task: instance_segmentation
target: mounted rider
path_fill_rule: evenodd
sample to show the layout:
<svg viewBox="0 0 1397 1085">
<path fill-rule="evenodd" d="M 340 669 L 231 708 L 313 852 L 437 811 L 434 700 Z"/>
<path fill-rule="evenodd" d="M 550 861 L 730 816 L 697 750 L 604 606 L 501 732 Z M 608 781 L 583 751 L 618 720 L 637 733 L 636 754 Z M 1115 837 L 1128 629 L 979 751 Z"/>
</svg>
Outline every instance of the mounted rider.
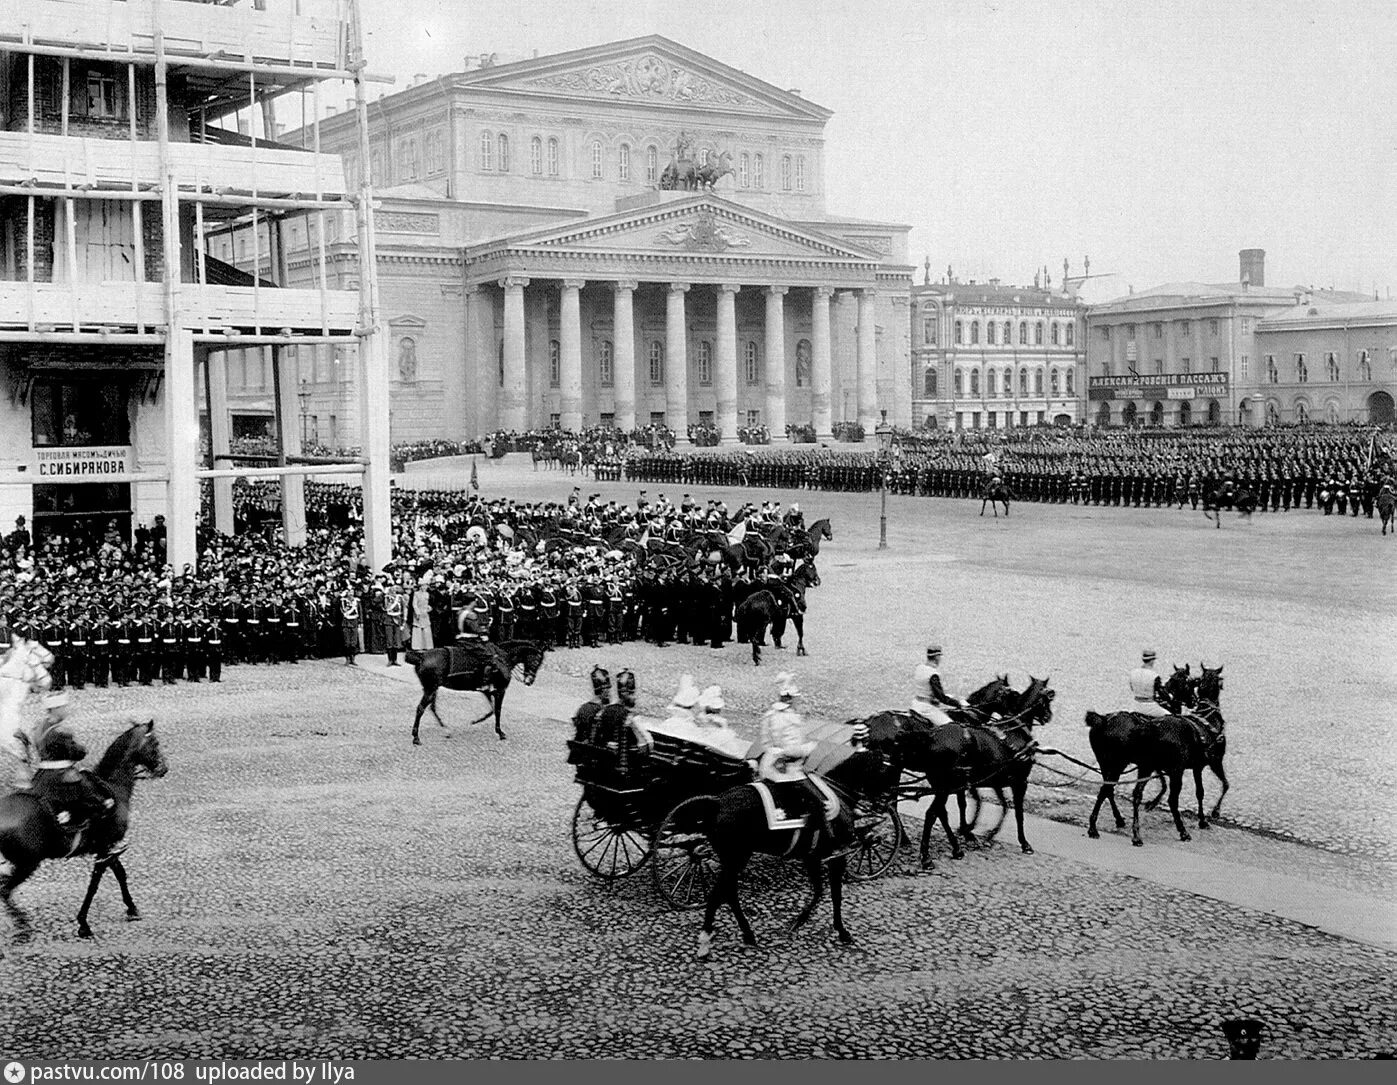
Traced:
<svg viewBox="0 0 1397 1085">
<path fill-rule="evenodd" d="M 926 648 L 926 662 L 917 665 L 914 671 L 914 694 L 910 709 L 912 713 L 935 724 L 947 724 L 953 722 L 948 713 L 949 710 L 962 709 L 966 706 L 963 701 L 948 694 L 943 687 L 939 670 L 941 662 L 942 648 L 934 643 Z"/>
<path fill-rule="evenodd" d="M 67 696 L 60 693 L 46 697 L 47 716 L 36 736 L 37 761 L 30 788 L 52 811 L 58 828 L 65 836 L 65 852 L 71 854 L 85 841 L 90 851 L 100 855 L 112 855 L 111 844 L 119 837 L 112 819 L 116 802 L 102 780 L 77 765 L 87 754 L 87 750 L 64 725 L 67 714 Z"/>
<path fill-rule="evenodd" d="M 1128 684 L 1132 698 L 1132 704 L 1128 710 L 1140 714 L 1156 717 L 1165 716 L 1169 714 L 1162 702 L 1165 697 L 1163 679 L 1154 668 L 1156 653 L 1150 649 L 1143 650 L 1141 665 L 1130 672 L 1128 676 Z"/>
<path fill-rule="evenodd" d="M 821 838 L 832 839 L 833 829 L 827 820 L 824 795 L 812 782 L 804 767 L 807 757 L 815 750 L 815 744 L 805 737 L 802 718 L 793 705 L 800 692 L 791 673 L 783 673 L 778 676 L 778 698 L 763 715 L 759 739 L 761 751 L 757 767 L 759 779 L 778 784 L 798 782 L 804 786 L 792 790 L 800 796 L 807 827 L 812 830 L 811 851 L 816 851 Z"/>
</svg>

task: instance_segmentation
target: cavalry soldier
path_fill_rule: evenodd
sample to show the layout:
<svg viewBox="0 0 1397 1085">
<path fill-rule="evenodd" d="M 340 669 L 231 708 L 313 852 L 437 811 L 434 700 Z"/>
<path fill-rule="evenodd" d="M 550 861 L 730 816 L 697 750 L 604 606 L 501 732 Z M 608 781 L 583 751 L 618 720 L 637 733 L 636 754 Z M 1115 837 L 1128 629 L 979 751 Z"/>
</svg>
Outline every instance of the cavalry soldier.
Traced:
<svg viewBox="0 0 1397 1085">
<path fill-rule="evenodd" d="M 913 713 L 935 724 L 944 724 L 952 722 L 947 710 L 963 708 L 964 702 L 946 693 L 942 685 L 939 669 L 941 664 L 942 650 L 939 645 L 929 645 L 926 650 L 926 661 L 914 668 L 914 696 L 910 708 Z"/>
<path fill-rule="evenodd" d="M 1143 652 L 1141 665 L 1130 672 L 1128 678 L 1128 684 L 1132 697 L 1131 711 L 1151 716 L 1163 716 L 1168 714 L 1161 702 L 1164 695 L 1162 678 L 1154 668 L 1157 653 L 1148 649 Z"/>
<path fill-rule="evenodd" d="M 115 801 L 107 788 L 95 775 L 77 766 L 88 752 L 62 723 L 65 712 L 53 697 L 49 703 L 50 717 L 42 726 L 36 742 L 39 759 L 30 788 L 55 811 L 54 819 L 64 836 L 65 853 L 71 854 L 78 849 L 80 835 L 86 832 L 90 850 L 99 855 L 109 855 L 117 836 L 113 818 Z"/>
</svg>

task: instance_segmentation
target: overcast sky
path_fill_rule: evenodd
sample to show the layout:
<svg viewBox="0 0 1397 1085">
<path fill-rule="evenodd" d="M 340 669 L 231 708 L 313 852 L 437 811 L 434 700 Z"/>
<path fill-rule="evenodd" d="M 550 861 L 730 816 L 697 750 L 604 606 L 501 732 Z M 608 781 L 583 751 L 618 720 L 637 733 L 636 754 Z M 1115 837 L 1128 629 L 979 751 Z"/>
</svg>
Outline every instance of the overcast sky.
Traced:
<svg viewBox="0 0 1397 1085">
<path fill-rule="evenodd" d="M 488 52 L 531 57 L 656 32 L 833 110 L 826 132 L 828 208 L 832 213 L 909 223 L 914 263 L 929 255 L 937 277 L 951 264 L 959 276 L 1027 283 L 1044 263 L 1057 283 L 1065 256 L 1079 275 L 1082 258 L 1139 290 L 1172 280 L 1237 281 L 1239 248 L 1265 248 L 1267 285 L 1305 284 L 1397 292 L 1397 3 L 1392 0 L 1068 0 L 608 0 L 362 0 L 370 69 L 400 77 L 460 71 L 465 56 Z"/>
</svg>

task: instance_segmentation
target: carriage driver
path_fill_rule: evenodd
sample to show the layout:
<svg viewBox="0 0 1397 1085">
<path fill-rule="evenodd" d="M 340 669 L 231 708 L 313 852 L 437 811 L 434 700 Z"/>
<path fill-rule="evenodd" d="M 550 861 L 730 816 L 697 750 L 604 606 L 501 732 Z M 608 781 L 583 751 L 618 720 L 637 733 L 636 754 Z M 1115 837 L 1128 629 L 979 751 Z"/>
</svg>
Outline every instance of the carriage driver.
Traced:
<svg viewBox="0 0 1397 1085">
<path fill-rule="evenodd" d="M 1156 654 L 1153 650 L 1147 649 L 1143 652 L 1141 665 L 1130 672 L 1128 678 L 1128 684 L 1133 699 L 1129 711 L 1152 716 L 1163 716 L 1168 714 L 1161 702 L 1163 695 L 1163 680 L 1154 668 Z"/>
<path fill-rule="evenodd" d="M 939 645 L 930 645 L 926 650 L 926 661 L 914 668 L 914 698 L 910 707 L 911 712 L 935 724 L 947 724 L 953 722 L 946 710 L 964 708 L 964 702 L 946 693 L 943 687 L 939 673 L 942 650 Z"/>
<path fill-rule="evenodd" d="M 759 738 L 762 749 L 756 769 L 760 778 L 774 783 L 801 782 L 805 785 L 798 791 L 803 800 L 807 826 L 813 829 L 811 851 L 816 851 L 822 836 L 826 839 L 832 838 L 832 828 L 826 819 L 824 795 L 810 781 L 804 766 L 805 761 L 816 745 L 804 736 L 802 718 L 794 708 L 794 699 L 800 694 L 791 673 L 778 674 L 779 690 L 778 699 L 763 715 Z"/>
</svg>

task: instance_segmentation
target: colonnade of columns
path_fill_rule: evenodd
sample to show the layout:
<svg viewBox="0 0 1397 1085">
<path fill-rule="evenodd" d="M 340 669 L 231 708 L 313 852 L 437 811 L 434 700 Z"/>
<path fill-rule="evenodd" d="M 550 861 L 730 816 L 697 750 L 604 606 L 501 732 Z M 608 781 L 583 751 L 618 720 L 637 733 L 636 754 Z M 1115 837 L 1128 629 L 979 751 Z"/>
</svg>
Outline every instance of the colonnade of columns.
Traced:
<svg viewBox="0 0 1397 1085">
<path fill-rule="evenodd" d="M 742 290 L 763 290 L 765 305 L 763 414 L 773 441 L 785 440 L 788 394 L 786 375 L 786 300 L 790 287 L 782 285 L 759 287 L 734 283 L 712 284 L 717 304 L 712 378 L 716 401 L 715 421 L 725 443 L 737 442 L 739 396 L 736 297 Z M 527 277 L 511 276 L 498 280 L 503 292 L 503 373 L 498 422 L 503 428 L 520 431 L 529 429 L 525 290 L 532 281 Z M 683 438 L 689 424 L 689 392 L 688 293 L 705 285 L 671 281 L 666 292 L 664 389 L 666 425 Z M 583 418 L 581 290 L 587 284 L 581 279 L 562 279 L 559 310 L 559 423 L 564 430 L 579 430 L 591 420 Z M 606 280 L 612 289 L 614 364 L 613 390 L 615 426 L 628 432 L 637 426 L 637 409 L 634 295 L 640 284 L 634 280 Z M 832 356 L 831 301 L 837 289 L 819 285 L 811 289 L 811 344 L 810 375 L 812 422 L 819 438 L 832 436 Z M 858 289 L 855 355 L 858 420 L 870 435 L 877 423 L 876 290 Z"/>
</svg>

